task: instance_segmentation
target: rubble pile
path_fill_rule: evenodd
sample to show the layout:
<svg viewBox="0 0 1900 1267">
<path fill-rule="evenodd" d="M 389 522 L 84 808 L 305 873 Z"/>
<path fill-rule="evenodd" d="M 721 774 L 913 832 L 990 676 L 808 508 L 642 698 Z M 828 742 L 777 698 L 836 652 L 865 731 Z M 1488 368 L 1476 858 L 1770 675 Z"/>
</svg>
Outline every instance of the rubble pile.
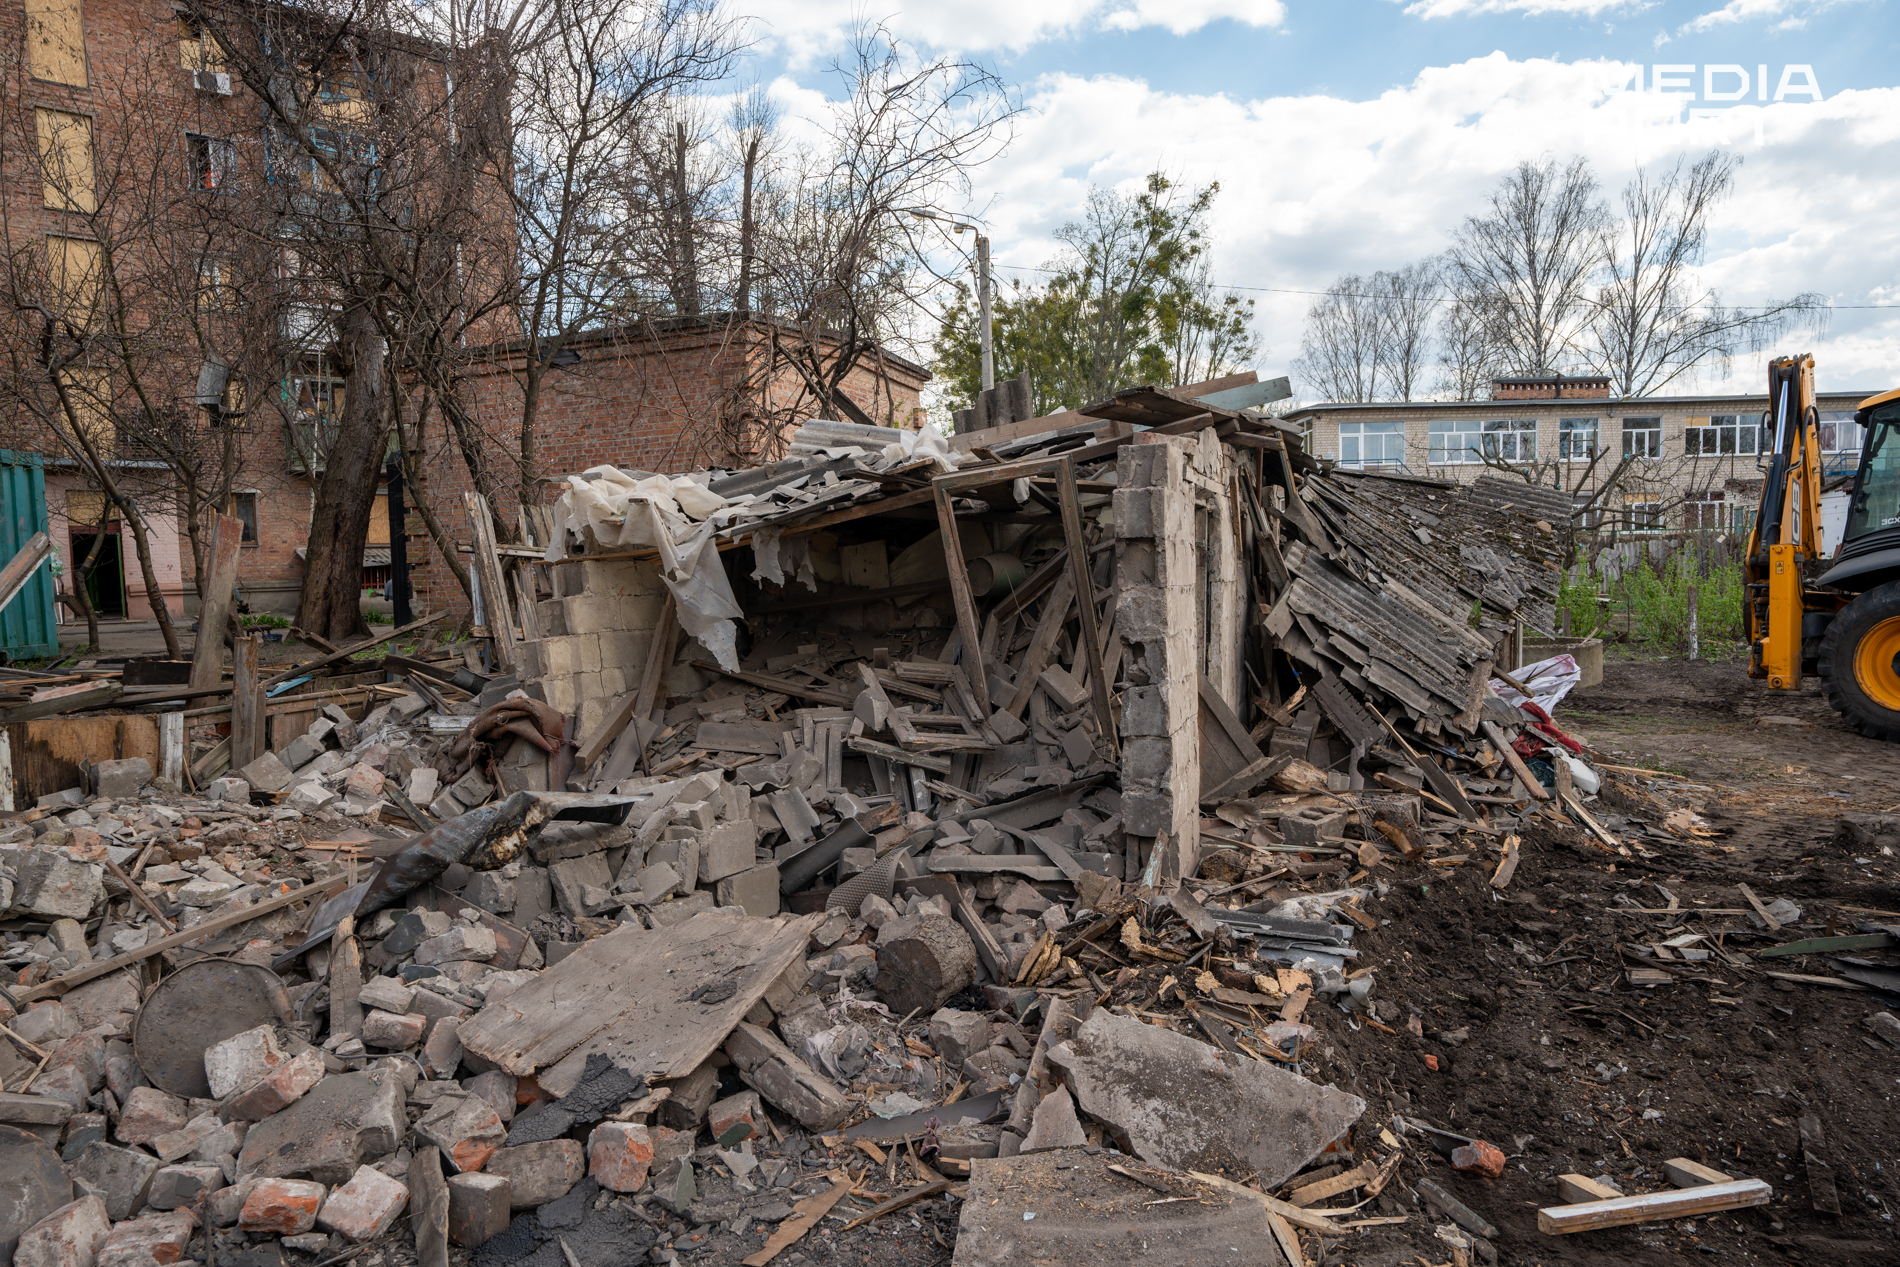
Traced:
<svg viewBox="0 0 1900 1267">
<path fill-rule="evenodd" d="M 106 1267 L 222 1257 L 268 1240 L 314 1259 L 400 1235 L 422 1260 L 579 1267 L 734 1250 L 755 1267 L 898 1211 L 960 1229 L 958 1262 L 1029 1262 L 1103 1210 L 1183 1246 L 1249 1244 L 1249 1261 L 1314 1262 L 1313 1242 L 1435 1211 L 1455 1255 L 1494 1255 L 1495 1228 L 1409 1162 L 1418 1145 L 1495 1179 L 1500 1149 L 1414 1117 L 1366 1123 L 1363 1098 L 1314 1079 L 1315 1009 L 1393 1033 L 1360 939 L 1393 886 L 1469 865 L 1506 890 L 1527 837 L 1553 834 L 1622 859 L 1641 852 L 1645 824 L 1587 807 L 1603 778 L 1551 714 L 1577 673 L 1567 657 L 1517 670 L 1521 624 L 1548 628 L 1568 514 L 1561 494 L 1486 478 L 1464 486 L 1327 469 L 1271 418 L 1139 388 L 1039 432 L 1021 423 L 986 446 L 817 422 L 771 467 L 670 477 L 597 468 L 571 479 L 509 585 L 491 585 L 484 647 L 385 655 L 361 705 L 313 702 L 296 734 L 185 793 L 140 759 L 101 762 L 0 825 L 7 986 L 0 1046 L 0 1170 L 28 1178 L 0 1198 L 0 1262 Z M 501 576 L 504 559 L 477 521 L 478 567 Z M 362 671 L 341 651 L 297 673 Z M 212 770 L 213 735 L 184 773 Z"/>
</svg>

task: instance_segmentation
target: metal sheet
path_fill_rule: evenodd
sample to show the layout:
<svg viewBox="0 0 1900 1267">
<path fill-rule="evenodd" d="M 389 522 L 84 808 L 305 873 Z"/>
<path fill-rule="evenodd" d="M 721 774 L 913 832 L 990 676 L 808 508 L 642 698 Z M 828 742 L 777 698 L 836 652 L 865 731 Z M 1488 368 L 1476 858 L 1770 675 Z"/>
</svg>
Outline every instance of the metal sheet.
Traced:
<svg viewBox="0 0 1900 1267">
<path fill-rule="evenodd" d="M 0 450 L 0 564 L 12 558 L 37 532 L 48 531 L 43 459 L 37 454 Z M 58 643 L 54 580 L 50 561 L 40 566 L 15 598 L 0 613 L 0 652 L 16 660 L 56 655 Z"/>
<path fill-rule="evenodd" d="M 203 1099 L 212 1096 L 204 1070 L 204 1053 L 209 1047 L 248 1030 L 290 1018 L 290 1001 L 281 980 L 269 969 L 228 959 L 208 958 L 189 963 L 163 980 L 148 993 L 134 1021 L 131 1031 L 135 1058 L 151 1085 L 178 1097 Z"/>
</svg>

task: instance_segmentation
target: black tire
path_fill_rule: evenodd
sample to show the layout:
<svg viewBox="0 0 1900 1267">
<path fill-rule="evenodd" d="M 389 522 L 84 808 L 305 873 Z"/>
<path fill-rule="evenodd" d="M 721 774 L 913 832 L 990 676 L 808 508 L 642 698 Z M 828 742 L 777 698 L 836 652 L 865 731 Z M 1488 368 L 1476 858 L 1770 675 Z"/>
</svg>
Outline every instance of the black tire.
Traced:
<svg viewBox="0 0 1900 1267">
<path fill-rule="evenodd" d="M 1817 666 L 1830 706 L 1842 715 L 1844 720 L 1865 736 L 1900 743 L 1900 712 L 1869 696 L 1855 672 L 1856 655 L 1863 639 L 1876 627 L 1900 618 L 1900 581 L 1886 583 L 1855 598 L 1831 622 L 1821 640 Z"/>
</svg>

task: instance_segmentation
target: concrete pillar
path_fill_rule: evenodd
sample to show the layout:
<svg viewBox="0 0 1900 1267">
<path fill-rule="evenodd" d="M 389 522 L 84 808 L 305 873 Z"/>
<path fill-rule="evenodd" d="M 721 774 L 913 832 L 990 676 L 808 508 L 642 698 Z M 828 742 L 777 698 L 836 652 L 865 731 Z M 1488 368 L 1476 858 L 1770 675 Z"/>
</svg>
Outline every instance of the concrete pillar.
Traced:
<svg viewBox="0 0 1900 1267">
<path fill-rule="evenodd" d="M 1193 439 L 1144 433 L 1120 450 L 1115 507 L 1118 594 L 1116 628 L 1125 645 L 1126 690 L 1123 701 L 1123 830 L 1140 845 L 1147 875 L 1160 888 L 1171 888 L 1191 874 L 1198 860 L 1199 718 L 1199 640 L 1197 636 L 1196 589 L 1199 581 L 1194 529 L 1194 488 L 1185 477 L 1196 447 Z"/>
</svg>

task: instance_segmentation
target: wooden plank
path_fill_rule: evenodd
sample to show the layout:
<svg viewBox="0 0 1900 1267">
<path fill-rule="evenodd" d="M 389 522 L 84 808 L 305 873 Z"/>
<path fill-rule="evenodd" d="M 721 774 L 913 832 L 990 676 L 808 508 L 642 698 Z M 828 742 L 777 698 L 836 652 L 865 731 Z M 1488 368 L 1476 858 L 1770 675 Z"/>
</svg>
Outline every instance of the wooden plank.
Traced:
<svg viewBox="0 0 1900 1267">
<path fill-rule="evenodd" d="M 1713 1168 L 1686 1158 L 1676 1158 L 1663 1162 L 1664 1173 L 1679 1189 L 1731 1182 L 1733 1177 Z"/>
<path fill-rule="evenodd" d="M 1311 1206 L 1319 1201 L 1353 1190 L 1371 1181 L 1378 1174 L 1378 1168 L 1369 1161 L 1336 1176 L 1300 1187 L 1293 1192 L 1289 1198 L 1290 1203 L 1299 1207 Z"/>
<path fill-rule="evenodd" d="M 819 913 L 780 921 L 750 918 L 734 908 L 717 908 L 667 930 L 627 928 L 587 942 L 525 986 L 463 1022 L 463 1048 L 520 1077 L 548 1068 L 540 1084 L 558 1097 L 578 1082 L 587 1055 L 598 1052 L 635 1075 L 654 1080 L 685 1076 L 703 1063 L 794 960 L 804 954 L 809 936 L 824 917 Z M 735 991 L 715 1004 L 686 997 L 704 983 L 732 980 Z"/>
<path fill-rule="evenodd" d="M 65 693 L 30 701 L 0 714 L 0 723 L 24 722 L 106 705 L 118 700 L 122 693 L 118 682 L 100 682 L 67 689 Z"/>
<path fill-rule="evenodd" d="M 265 732 L 264 693 L 258 684 L 259 636 L 252 634 L 233 639 L 232 767 L 241 770 L 270 748 Z"/>
<path fill-rule="evenodd" d="M 1773 1198 L 1773 1188 L 1757 1178 L 1731 1182 L 1539 1209 L 1538 1219 L 1539 1230 L 1552 1236 L 1696 1215 L 1765 1204 Z"/>
<path fill-rule="evenodd" d="M 142 757 L 157 771 L 162 768 L 161 715 L 136 714 L 123 716 L 58 716 L 5 724 L 12 767 L 16 805 L 30 809 L 38 797 L 82 784 L 87 765 L 102 760 Z"/>
<path fill-rule="evenodd" d="M 1480 724 L 1487 737 L 1522 781 L 1531 798 L 1540 801 L 1550 801 L 1551 793 L 1542 787 L 1529 770 L 1523 759 L 1517 754 L 1496 723 L 1484 719 Z"/>
<path fill-rule="evenodd" d="M 381 644 L 401 638 L 444 620 L 448 614 L 447 610 L 379 634 L 312 661 L 297 665 L 282 671 L 267 679 L 261 685 L 266 690 L 297 677 L 308 675 L 343 661 Z"/>
<path fill-rule="evenodd" d="M 695 667 L 783 694 L 840 707 L 848 707 L 852 701 L 840 692 L 805 685 L 788 679 L 760 673 L 727 670 L 712 662 L 694 660 Z"/>
<path fill-rule="evenodd" d="M 990 707 L 987 678 L 980 638 L 981 628 L 977 616 L 949 488 L 942 480 L 955 477 L 939 477 L 932 485 L 943 551 L 946 561 L 966 664 L 978 702 L 987 716 Z"/>
<path fill-rule="evenodd" d="M 1078 495 L 1073 463 L 1064 457 L 1057 468 L 1057 491 L 1070 567 L 1069 575 L 1077 597 L 1083 655 L 1087 666 L 1097 726 L 1098 741 L 1104 746 L 1111 761 L 1119 761 L 1120 749 L 1115 718 L 1100 643 L 1091 567 L 1092 561 L 1082 530 Z"/>
<path fill-rule="evenodd" d="M 1057 580 L 1033 634 L 1014 694 L 1001 710 L 1019 719 L 1027 707 L 1041 673 L 1049 665 L 1076 593 L 1073 571 L 1067 571 Z"/>
<path fill-rule="evenodd" d="M 480 576 L 485 621 L 498 663 L 503 673 L 514 673 L 516 669 L 516 637 L 507 586 L 495 548 L 496 542 L 490 509 L 485 498 L 471 489 L 463 495 L 474 540 L 472 561 Z"/>
<path fill-rule="evenodd" d="M 1520 858 L 1520 837 L 1513 835 L 1505 838 L 1503 856 L 1489 882 L 1492 888 L 1501 890 L 1507 886 L 1513 877 Z"/>
<path fill-rule="evenodd" d="M 895 746 L 857 736 L 849 736 L 844 741 L 844 746 L 855 752 L 944 774 L 951 773 L 951 758 L 908 751 Z"/>
<path fill-rule="evenodd" d="M 189 685 L 195 688 L 217 687 L 223 678 L 223 653 L 227 626 L 230 616 L 241 553 L 243 522 L 235 517 L 213 512 L 213 526 L 208 551 L 207 579 L 199 616 Z"/>
<path fill-rule="evenodd" d="M 525 641 L 540 641 L 544 635 L 540 622 L 538 610 L 528 583 L 524 578 L 526 565 L 518 565 L 513 575 L 518 610 Z"/>
<path fill-rule="evenodd" d="M 53 552 L 52 540 L 45 531 L 35 533 L 12 557 L 0 571 L 0 612 L 5 609 Z"/>
<path fill-rule="evenodd" d="M 1579 1174 L 1566 1174 L 1558 1177 L 1559 1195 L 1569 1204 L 1580 1204 L 1619 1199 L 1624 1195 L 1609 1186 Z"/>
<path fill-rule="evenodd" d="M 779 732 L 769 727 L 706 722 L 700 722 L 693 743 L 698 747 L 713 751 L 759 754 L 770 756 L 780 756 L 780 747 L 777 737 Z"/>
<path fill-rule="evenodd" d="M 134 951 L 80 967 L 57 978 L 16 994 L 17 1001 L 24 1003 L 58 997 L 75 987 L 171 949 L 204 939 L 208 936 L 310 898 L 327 898 L 342 890 L 347 882 L 347 876 L 339 875 L 203 921 L 178 933 L 152 941 Z"/>
<path fill-rule="evenodd" d="M 1772 931 L 1780 928 L 1781 924 L 1769 911 L 1747 884 L 1739 884 L 1738 890 L 1748 902 L 1755 912 L 1765 923 L 1768 929 Z"/>
<path fill-rule="evenodd" d="M 1298 1227 L 1326 1235 L 1337 1235 L 1338 1228 L 1320 1213 L 1307 1210 L 1244 1186 L 1220 1176 L 1189 1170 L 1188 1174 L 1199 1182 L 1213 1187 L 1231 1196 L 1251 1200 L 1261 1205 L 1269 1212 Z"/>
<path fill-rule="evenodd" d="M 1025 855 L 1001 855 L 997 856 L 965 855 L 947 858 L 927 859 L 927 864 L 933 873 L 985 875 L 1001 873 L 1019 874 L 1033 880 L 1054 882 L 1068 879 L 1059 867 L 1035 863 Z"/>
<path fill-rule="evenodd" d="M 1838 1193 L 1831 1166 L 1826 1159 L 1826 1144 L 1821 1120 L 1816 1115 L 1803 1115 L 1798 1120 L 1798 1130 L 1806 1172 L 1808 1176 L 1812 1209 L 1838 1218 L 1841 1212 Z"/>
</svg>

